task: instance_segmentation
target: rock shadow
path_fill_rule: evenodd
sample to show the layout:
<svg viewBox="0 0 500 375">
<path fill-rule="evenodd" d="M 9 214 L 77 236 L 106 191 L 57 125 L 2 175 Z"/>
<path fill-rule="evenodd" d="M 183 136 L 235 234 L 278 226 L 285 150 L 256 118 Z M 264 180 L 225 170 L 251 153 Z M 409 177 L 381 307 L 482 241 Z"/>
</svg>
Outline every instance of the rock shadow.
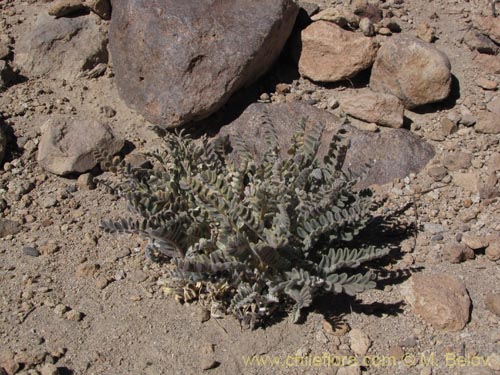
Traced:
<svg viewBox="0 0 500 375">
<path fill-rule="evenodd" d="M 441 102 L 433 103 L 424 105 L 411 110 L 418 114 L 427 114 L 445 110 L 449 110 L 455 107 L 458 99 L 461 97 L 460 83 L 456 76 L 452 74 L 451 88 L 449 96 Z"/>
</svg>

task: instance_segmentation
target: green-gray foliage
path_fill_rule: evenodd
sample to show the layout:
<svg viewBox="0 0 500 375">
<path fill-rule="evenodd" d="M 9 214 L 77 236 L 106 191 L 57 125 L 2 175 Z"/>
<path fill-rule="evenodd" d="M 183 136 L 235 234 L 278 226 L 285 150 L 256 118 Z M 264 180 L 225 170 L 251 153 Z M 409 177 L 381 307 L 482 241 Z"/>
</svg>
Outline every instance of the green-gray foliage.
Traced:
<svg viewBox="0 0 500 375">
<path fill-rule="evenodd" d="M 126 196 L 128 208 L 140 218 L 103 222 L 103 228 L 109 232 L 137 233 L 149 240 L 145 251 L 149 258 L 156 261 L 166 258 L 170 263 L 170 290 L 182 301 L 199 299 L 237 317 L 246 325 L 253 327 L 277 308 L 290 308 L 294 323 L 299 319 L 301 310 L 311 305 L 315 297 L 343 293 L 353 295 L 375 286 L 373 273 L 359 266 L 363 263 L 386 255 L 389 250 L 366 245 L 359 246 L 354 240 L 371 219 L 374 206 L 370 190 L 357 191 L 353 188 L 357 180 L 349 173 L 342 171 L 345 150 L 338 135 L 334 136 L 324 157 L 317 157 L 323 132 L 323 125 L 317 125 L 308 131 L 303 124 L 294 136 L 286 157 L 281 157 L 276 133 L 272 125 L 263 124 L 267 148 L 257 161 L 247 144 L 239 137 L 233 137 L 231 154 L 222 140 L 212 142 L 205 138 L 194 140 L 181 133 L 167 133 L 164 138 L 166 148 L 151 155 L 157 161 L 155 169 L 132 168 L 129 164 L 118 168 L 126 178 L 119 191 Z"/>
</svg>

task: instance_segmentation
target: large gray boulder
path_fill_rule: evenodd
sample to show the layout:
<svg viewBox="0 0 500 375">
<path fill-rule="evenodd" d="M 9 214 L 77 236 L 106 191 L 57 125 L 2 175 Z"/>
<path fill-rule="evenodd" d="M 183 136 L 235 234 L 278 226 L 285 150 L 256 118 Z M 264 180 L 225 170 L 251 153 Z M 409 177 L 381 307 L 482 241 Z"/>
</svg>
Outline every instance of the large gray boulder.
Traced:
<svg viewBox="0 0 500 375">
<path fill-rule="evenodd" d="M 99 21 L 97 16 L 91 16 L 71 18 L 56 18 L 42 12 L 36 19 L 33 26 L 25 29 L 24 33 L 16 44 L 15 53 L 15 64 L 20 67 L 23 73 L 30 77 L 38 77 L 42 76 L 55 79 L 75 80 L 85 72 L 92 70 L 97 64 L 108 62 L 107 41 L 107 36 Z"/>
<path fill-rule="evenodd" d="M 135 109 L 149 121 L 165 128 L 177 127 L 191 121 L 205 118 L 223 106 L 235 91 L 253 82 L 269 68 L 279 55 L 292 30 L 298 11 L 297 5 L 291 0 L 235 0 L 227 1 L 165 0 L 160 2 L 147 0 L 112 0 L 113 12 L 110 27 L 110 48 L 119 92 L 126 104 Z"/>
<path fill-rule="evenodd" d="M 306 119 L 308 125 L 320 122 L 324 124 L 326 128 L 323 135 L 325 141 L 319 151 L 320 156 L 327 152 L 328 143 L 332 136 L 341 128 L 347 130 L 347 137 L 350 143 L 344 166 L 357 174 L 361 173 L 367 163 L 371 163 L 371 168 L 364 180 L 357 186 L 364 187 L 375 184 L 381 185 L 417 172 L 427 164 L 434 155 L 434 151 L 431 146 L 408 131 L 403 129 L 389 129 L 376 133 L 362 131 L 348 125 L 341 125 L 341 121 L 337 116 L 304 103 L 296 102 L 292 103 L 272 104 L 255 103 L 249 106 L 235 121 L 221 129 L 218 136 L 232 135 L 238 133 L 256 150 L 256 157 L 266 149 L 263 130 L 263 118 L 267 118 L 274 126 L 279 136 L 280 145 L 283 153 L 289 148 L 292 136 L 296 130 L 301 119 Z"/>
</svg>

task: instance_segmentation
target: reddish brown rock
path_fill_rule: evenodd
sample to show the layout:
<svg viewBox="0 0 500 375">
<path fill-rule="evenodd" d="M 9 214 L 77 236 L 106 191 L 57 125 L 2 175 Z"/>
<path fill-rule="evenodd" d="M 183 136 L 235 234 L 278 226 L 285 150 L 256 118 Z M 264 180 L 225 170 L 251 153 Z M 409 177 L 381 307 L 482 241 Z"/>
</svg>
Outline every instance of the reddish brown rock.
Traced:
<svg viewBox="0 0 500 375">
<path fill-rule="evenodd" d="M 446 331 L 459 331 L 463 329 L 469 320 L 471 302 L 466 289 L 463 283 L 458 277 L 448 274 L 434 274 L 430 275 L 414 274 L 410 279 L 402 285 L 401 292 L 407 302 L 412 308 L 415 314 L 419 315 L 423 319 L 434 327 Z"/>
<path fill-rule="evenodd" d="M 394 95 L 402 101 L 406 108 L 412 108 L 426 104 L 440 101 L 448 97 L 451 87 L 451 66 L 447 56 L 434 46 L 419 39 L 405 36 L 396 36 L 387 40 L 380 48 L 372 70 L 370 81 L 370 86 L 372 90 Z"/>
<path fill-rule="evenodd" d="M 324 21 L 319 21 L 312 24 L 302 31 L 301 36 L 301 52 L 299 60 L 299 68 L 300 74 L 314 81 L 325 82 L 334 82 L 354 77 L 357 73 L 368 68 L 373 64 L 378 48 L 378 43 L 372 38 L 366 37 L 361 34 L 344 30 L 336 24 Z"/>
<path fill-rule="evenodd" d="M 485 304 L 488 309 L 489 310 L 496 315 L 500 317 L 500 293 L 488 293 L 485 297 Z"/>
<path fill-rule="evenodd" d="M 222 107 L 235 91 L 253 82 L 268 70 L 279 55 L 292 30 L 298 11 L 297 5 L 291 0 L 263 0 L 201 1 L 189 0 L 182 1 L 166 0 L 159 2 L 147 0 L 116 0 L 112 2 L 113 14 L 110 25 L 110 49 L 112 54 L 118 90 L 123 100 L 152 123 L 167 128 L 178 127 L 191 121 L 203 119 Z"/>
</svg>

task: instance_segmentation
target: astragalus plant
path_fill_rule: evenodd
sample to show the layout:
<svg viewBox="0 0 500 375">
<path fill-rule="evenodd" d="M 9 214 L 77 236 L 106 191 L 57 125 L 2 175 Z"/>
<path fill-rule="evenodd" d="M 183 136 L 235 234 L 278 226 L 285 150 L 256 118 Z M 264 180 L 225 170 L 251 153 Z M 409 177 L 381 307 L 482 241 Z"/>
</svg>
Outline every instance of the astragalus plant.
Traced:
<svg viewBox="0 0 500 375">
<path fill-rule="evenodd" d="M 211 141 L 205 137 L 195 140 L 181 133 L 167 133 L 164 137 L 164 149 L 149 155 L 157 161 L 153 169 L 134 168 L 122 163 L 117 168 L 124 178 L 116 191 L 127 199 L 129 210 L 134 214 L 132 218 L 103 222 L 102 227 L 109 232 L 135 233 L 147 239 L 146 254 L 150 260 L 168 262 L 168 291 L 184 302 L 199 301 L 220 312 L 234 314 L 244 325 L 253 327 L 278 310 L 290 312 L 294 322 L 298 321 L 302 309 L 311 305 L 315 298 L 330 298 L 341 293 L 352 295 L 374 287 L 375 274 L 360 264 L 385 256 L 390 250 L 367 245 L 355 238 L 370 221 L 374 208 L 370 190 L 355 190 L 357 180 L 350 173 L 342 170 L 345 148 L 338 133 L 329 141 L 328 150 L 322 158 L 318 156 L 324 127 L 319 124 L 306 131 L 305 121 L 297 129 L 287 153 L 281 152 L 274 126 L 263 122 L 267 149 L 256 156 L 239 136 L 232 137 L 230 147 L 222 139 Z"/>
</svg>

